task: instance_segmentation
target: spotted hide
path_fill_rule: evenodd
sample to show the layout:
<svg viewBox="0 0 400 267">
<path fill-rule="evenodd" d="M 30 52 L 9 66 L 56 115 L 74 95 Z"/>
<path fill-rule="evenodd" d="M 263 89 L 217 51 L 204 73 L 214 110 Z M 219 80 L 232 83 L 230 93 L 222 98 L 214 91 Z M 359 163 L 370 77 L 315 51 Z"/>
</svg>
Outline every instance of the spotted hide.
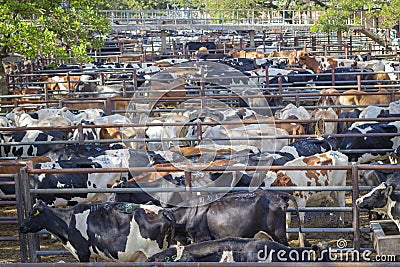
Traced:
<svg viewBox="0 0 400 267">
<path fill-rule="evenodd" d="M 346 170 L 282 170 L 277 172 L 268 172 L 265 180 L 265 184 L 267 187 L 272 186 L 345 186 L 346 180 Z M 284 166 L 348 166 L 348 159 L 346 155 L 336 151 L 328 151 L 328 152 L 305 157 L 300 157 L 286 163 Z M 321 203 L 331 196 L 333 197 L 335 204 L 341 207 L 345 206 L 345 191 L 294 191 L 292 193 L 298 203 L 299 208 L 305 208 L 310 202 Z M 304 213 L 300 213 L 301 221 L 304 222 Z M 343 213 L 342 212 L 339 219 L 344 220 Z M 290 223 L 290 216 L 288 216 L 288 223 Z"/>
<path fill-rule="evenodd" d="M 67 139 L 66 133 L 60 130 L 41 131 L 39 130 L 29 130 L 25 131 L 21 131 L 8 133 L 4 132 L 0 133 L 0 143 L 7 144 L 0 147 L 0 157 L 19 157 L 40 156 L 44 155 L 49 152 L 59 149 L 64 146 L 61 144 L 51 144 L 51 141 L 58 141 Z M 21 143 L 31 143 L 29 144 L 19 144 Z"/>
<path fill-rule="evenodd" d="M 388 184 L 384 182 L 365 195 L 357 199 L 356 203 L 359 208 L 374 211 L 388 216 L 392 220 L 394 221 L 400 232 L 400 195 L 394 191 L 396 188 L 396 184 Z"/>
<path fill-rule="evenodd" d="M 68 160 L 59 160 L 35 165 L 35 169 L 71 169 L 78 170 L 82 168 L 115 168 L 138 167 L 145 167 L 153 165 L 155 163 L 165 163 L 165 160 L 159 155 L 150 151 L 137 151 L 129 149 L 119 149 L 115 150 L 108 150 L 95 157 L 79 157 Z M 32 175 L 31 179 L 32 187 L 38 189 L 61 188 L 107 188 L 107 184 L 112 184 L 117 180 L 129 177 L 127 173 L 114 173 L 110 172 L 104 173 L 83 173 L 76 172 L 72 173 L 45 173 L 37 175 Z M 36 196 L 47 204 L 57 206 L 74 205 L 78 203 L 99 203 L 107 201 L 111 195 L 110 193 L 59 193 L 55 194 L 39 194 Z M 129 175 L 139 175 L 141 172 L 131 172 Z"/>
<path fill-rule="evenodd" d="M 160 208 L 150 205 L 136 205 L 124 203 L 82 204 L 66 209 L 60 209 L 48 207 L 45 203 L 39 201 L 33 207 L 27 219 L 21 225 L 19 230 L 23 233 L 35 233 L 43 229 L 47 230 L 61 241 L 64 247 L 70 251 L 75 258 L 81 262 L 89 262 L 90 258 L 121 262 L 130 261 L 143 261 L 152 255 L 159 252 L 168 246 L 167 240 L 154 235 L 153 227 L 158 229 L 164 236 L 171 237 L 173 217 L 171 217 L 164 211 L 159 212 Z"/>
<path fill-rule="evenodd" d="M 355 161 L 359 163 L 367 163 L 376 160 L 387 160 L 391 153 L 387 151 L 382 151 L 382 149 L 390 150 L 391 149 L 396 149 L 399 145 L 400 141 L 399 136 L 394 136 L 400 131 L 400 122 L 396 121 L 395 122 L 385 123 L 384 122 L 378 123 L 353 123 L 352 126 L 345 131 L 341 132 L 343 134 L 360 134 L 361 136 L 358 137 L 344 137 L 339 139 L 339 148 L 348 156 L 351 161 Z M 367 134 L 369 133 L 373 134 L 382 133 L 388 134 L 392 133 L 392 136 L 362 136 L 363 134 Z M 366 149 L 373 152 L 357 152 L 356 149 Z M 376 153 L 372 151 L 376 149 Z"/>
</svg>

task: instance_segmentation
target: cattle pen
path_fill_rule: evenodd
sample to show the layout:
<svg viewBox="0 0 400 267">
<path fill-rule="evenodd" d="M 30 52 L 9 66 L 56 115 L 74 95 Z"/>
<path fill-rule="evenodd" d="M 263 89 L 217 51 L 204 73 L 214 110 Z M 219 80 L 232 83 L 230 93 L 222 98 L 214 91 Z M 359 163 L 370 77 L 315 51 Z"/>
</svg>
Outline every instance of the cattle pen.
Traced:
<svg viewBox="0 0 400 267">
<path fill-rule="evenodd" d="M 344 125 L 367 123 L 388 124 L 400 121 L 400 109 L 390 117 L 348 117 L 320 118 L 316 117 L 298 118 L 289 117 L 277 119 L 274 115 L 291 103 L 296 109 L 303 108 L 311 115 L 318 109 L 332 109 L 339 113 L 354 109 L 365 109 L 372 105 L 389 113 L 389 103 L 399 102 L 399 56 L 396 48 L 391 48 L 385 39 L 373 34 L 371 29 L 354 27 L 352 33 L 344 36 L 344 42 L 339 44 L 337 35 L 312 34 L 309 30 L 311 23 L 300 19 L 301 13 L 294 12 L 290 17 L 299 19 L 287 23 L 288 17 L 275 18 L 273 12 L 262 13 L 262 20 L 250 12 L 246 19 L 238 19 L 242 11 L 222 10 L 218 12 L 193 10 L 190 18 L 184 17 L 177 11 L 104 11 L 112 24 L 113 34 L 102 49 L 87 52 L 97 64 L 78 64 L 47 59 L 36 59 L 14 67 L 6 76 L 7 93 L 0 96 L 1 115 L 16 114 L 21 110 L 30 115 L 41 109 L 80 111 L 87 109 L 101 109 L 103 117 L 118 115 L 128 117 L 130 122 L 116 123 L 111 121 L 95 124 L 82 120 L 77 123 L 63 126 L 45 126 L 37 124 L 7 126 L 0 124 L 1 136 L 17 136 L 30 131 L 44 132 L 59 131 L 69 133 L 68 137 L 50 140 L 38 139 L 1 140 L 0 186 L 15 186 L 15 193 L 0 195 L 0 206 L 17 208 L 15 212 L 0 216 L 0 225 L 21 225 L 31 210 L 37 196 L 60 194 L 87 194 L 138 193 L 144 190 L 149 193 L 180 193 L 188 199 L 201 195 L 205 198 L 212 194 L 240 191 L 253 192 L 259 185 L 246 187 L 214 186 L 201 187 L 193 184 L 195 173 L 244 173 L 297 171 L 301 173 L 314 172 L 320 175 L 334 171 L 346 171 L 345 185 L 263 186 L 265 190 L 304 194 L 308 192 L 345 192 L 345 205 L 330 204 L 321 207 L 320 203 L 299 208 L 299 212 L 306 212 L 306 222 L 302 224 L 302 230 L 313 242 L 326 241 L 334 253 L 377 252 L 370 237 L 369 215 L 357 207 L 356 200 L 374 187 L 362 180 L 360 173 L 367 170 L 390 171 L 400 170 L 397 164 L 356 163 L 360 154 L 399 154 L 395 146 L 351 148 L 341 147 L 336 150 L 349 156 L 348 165 L 278 166 L 261 163 L 255 166 L 248 164 L 209 165 L 217 158 L 217 151 L 210 162 L 203 158 L 205 166 L 193 162 L 189 164 L 177 163 L 170 165 L 109 167 L 36 168 L 31 155 L 13 156 L 12 152 L 24 151 L 24 147 L 44 146 L 51 151 L 53 147 L 98 146 L 111 146 L 117 144 L 136 150 L 140 147 L 155 147 L 151 151 L 163 151 L 199 145 L 207 141 L 223 144 L 227 141 L 266 145 L 263 152 L 274 154 L 280 150 L 269 149 L 268 142 L 289 144 L 309 138 L 357 138 L 361 139 L 374 138 L 398 139 L 400 132 L 327 132 L 327 124 Z M 271 62 L 257 58 L 201 58 L 198 48 L 194 49 L 191 45 L 197 42 L 206 45 L 214 42 L 214 47 L 207 49 L 207 55 L 227 55 L 235 50 L 268 53 L 270 49 L 279 51 L 306 50 L 314 56 L 356 61 L 358 55 L 367 54 L 377 60 L 388 63 L 383 69 L 335 68 L 333 64 L 327 70 L 317 73 L 293 72 L 273 72 L 278 61 Z M 161 188 L 148 187 L 130 188 L 32 188 L 32 177 L 56 174 L 117 174 L 122 177 L 130 173 L 172 173 L 183 172 L 184 186 Z M 41 243 L 48 232 L 43 230 L 36 234 L 14 234 L 10 236 L 0 236 L 0 242 L 17 242 L 20 250 L 17 259 L 25 265 L 46 265 L 47 257 L 54 256 L 60 261 L 71 253 L 66 250 L 42 248 Z M 227 129 L 257 125 L 261 133 L 257 135 L 215 136 L 207 135 L 206 130 L 222 124 Z M 252 266 L 262 263 L 135 263 L 134 266 Z M 236 111 L 240 108 L 262 114 L 262 118 L 249 116 L 238 121 L 222 121 L 220 114 L 227 110 Z M 283 124 L 309 126 L 306 133 L 290 132 L 285 134 L 261 132 L 269 127 Z M 102 133 L 111 129 L 119 133 L 128 128 L 136 130 L 135 135 L 126 136 L 110 134 L 89 140 L 88 133 Z M 68 266 L 132 266 L 134 263 L 79 263 L 68 262 Z M 169 114 L 184 114 L 196 110 L 202 110 L 184 122 Z M 192 135 L 170 135 L 171 129 L 191 129 Z M 292 235 L 299 230 L 298 223 L 292 223 L 286 231 Z M 335 101 L 344 95 L 358 101 L 343 103 Z M 324 262 L 325 266 L 343 266 L 345 262 Z M 368 98 L 385 99 L 385 103 L 370 103 Z M 18 265 L 14 259 L 5 259 L 7 266 Z M 186 28 L 192 31 L 185 36 L 177 30 Z M 339 212 L 344 212 L 343 224 L 339 224 Z M 147 129 L 146 135 L 139 135 L 137 129 Z M 17 167 L 19 171 L 7 172 L 9 166 Z M 378 72 L 387 76 L 367 78 Z M 308 266 L 322 263 L 296 263 Z M 295 209 L 291 207 L 287 209 L 294 216 Z M 297 245 L 297 240 L 290 238 L 291 244 Z M 149 135 L 158 131 L 166 135 Z M 268 104 L 257 105 L 258 99 Z M 339 245 L 339 240 L 344 240 L 345 246 Z M 294 264 L 280 263 L 280 267 Z M 66 263 L 50 263 L 56 266 Z M 248 105 L 242 107 L 243 99 Z M 228 35 L 222 41 L 222 34 Z M 326 92 L 333 87 L 335 91 Z"/>
</svg>

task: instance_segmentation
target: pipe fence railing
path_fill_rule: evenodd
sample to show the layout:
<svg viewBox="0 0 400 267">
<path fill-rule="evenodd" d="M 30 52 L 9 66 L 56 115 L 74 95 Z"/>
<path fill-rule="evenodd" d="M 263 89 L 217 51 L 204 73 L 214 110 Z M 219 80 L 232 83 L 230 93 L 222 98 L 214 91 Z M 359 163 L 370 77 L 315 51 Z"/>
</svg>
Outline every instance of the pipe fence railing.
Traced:
<svg viewBox="0 0 400 267">
<path fill-rule="evenodd" d="M 116 173 L 132 171 L 138 172 L 177 171 L 180 169 L 174 166 L 168 167 L 146 167 L 124 168 L 114 168 L 98 169 L 86 168 L 77 170 L 71 169 L 53 169 L 41 170 L 24 167 L 16 178 L 19 216 L 19 223 L 24 219 L 24 213 L 28 214 L 33 204 L 35 194 L 78 193 L 132 193 L 144 190 L 148 192 L 185 192 L 194 193 L 201 192 L 210 194 L 231 191 L 255 190 L 257 187 L 191 187 L 191 172 L 198 171 L 206 171 L 227 172 L 231 171 L 292 170 L 347 170 L 351 176 L 350 185 L 342 186 L 307 186 L 269 187 L 263 189 L 277 191 L 342 191 L 351 192 L 351 207 L 309 207 L 303 208 L 299 211 L 312 211 L 316 212 L 333 211 L 337 211 L 352 212 L 352 228 L 303 228 L 305 233 L 353 233 L 353 249 L 361 251 L 360 234 L 366 230 L 360 228 L 360 221 L 359 210 L 355 203 L 360 191 L 370 190 L 372 187 L 359 185 L 358 171 L 362 170 L 376 169 L 385 170 L 400 170 L 400 165 L 358 165 L 352 162 L 350 165 L 343 166 L 249 166 L 203 167 L 189 166 L 184 170 L 185 174 L 185 179 L 187 186 L 179 188 L 96 188 L 89 189 L 77 188 L 51 189 L 34 189 L 30 188 L 29 174 L 56 173 Z M 21 255 L 23 255 L 22 262 L 28 262 L 28 254 L 30 262 L 36 262 L 41 255 L 60 255 L 69 254 L 65 251 L 41 251 L 37 234 L 30 234 L 25 238 L 21 239 Z M 298 228 L 289 228 L 288 232 L 296 232 Z"/>
<path fill-rule="evenodd" d="M 151 142 L 158 143 L 163 143 L 171 141 L 181 141 L 200 142 L 204 139 L 204 134 L 203 130 L 205 126 L 211 126 L 222 125 L 224 126 L 237 125 L 241 127 L 245 125 L 272 125 L 274 128 L 276 123 L 298 123 L 303 124 L 314 123 L 318 123 L 321 119 L 297 120 L 293 119 L 279 120 L 269 120 L 262 119 L 258 120 L 250 120 L 217 122 L 205 122 L 201 121 L 195 122 L 162 122 L 140 123 L 113 124 L 97 125 L 86 125 L 80 124 L 73 126 L 59 126 L 56 128 L 60 131 L 73 130 L 78 129 L 78 135 L 76 139 L 68 140 L 38 141 L 11 142 L 11 141 L 0 143 L 0 147 L 9 146 L 47 145 L 64 144 L 90 144 L 113 143 L 118 143 L 122 142 L 128 147 L 130 142 L 135 143 L 141 142 L 147 144 Z M 102 129 L 111 128 L 126 128 L 131 127 L 136 128 L 151 127 L 162 126 L 166 127 L 171 126 L 187 127 L 192 126 L 198 127 L 195 135 L 187 137 L 172 137 L 168 138 L 164 137 L 157 138 L 131 137 L 124 138 L 87 140 L 84 135 L 84 129 L 94 129 L 98 128 Z M 291 134 L 288 135 L 266 134 L 257 137 L 252 135 L 240 137 L 234 137 L 230 136 L 217 138 L 208 139 L 214 141 L 219 141 L 224 140 L 228 141 L 243 140 L 247 141 L 254 140 L 263 140 L 284 139 L 291 140 L 295 139 L 314 138 L 324 136 L 329 136 L 338 139 L 348 137 L 362 138 L 371 137 L 392 137 L 400 136 L 400 133 L 341 133 L 317 134 L 312 134 L 295 135 Z M 324 119 L 324 123 L 335 122 L 397 122 L 399 117 L 392 117 L 390 118 L 354 118 L 332 119 Z M 14 132 L 34 130 L 54 130 L 53 126 L 37 126 L 35 127 L 0 127 L 0 132 Z M 394 148 L 382 148 L 380 149 L 352 149 L 351 153 L 363 153 L 367 152 L 382 153 L 390 152 L 394 151 Z M 267 151 L 273 153 L 278 151 Z M 339 151 L 348 151 L 344 150 L 339 149 Z"/>
<path fill-rule="evenodd" d="M 152 23 L 159 24 L 164 21 L 168 21 L 172 23 L 179 24 L 186 22 L 192 24 L 196 23 L 201 24 L 249 24 L 253 25 L 258 24 L 289 24 L 294 25 L 298 24 L 311 25 L 317 20 L 322 13 L 318 10 L 289 10 L 263 9 L 262 11 L 254 10 L 213 10 L 191 9 L 183 9 L 179 10 L 104 10 L 102 11 L 109 20 L 114 24 L 115 22 L 129 24 L 129 23 L 140 24 L 145 24 Z M 360 15 L 363 16 L 363 11 L 359 14 L 354 14 L 354 18 L 350 16 L 347 23 L 351 26 L 361 24 L 354 21 L 360 21 Z M 366 23 L 366 15 L 361 20 L 362 25 Z"/>
</svg>

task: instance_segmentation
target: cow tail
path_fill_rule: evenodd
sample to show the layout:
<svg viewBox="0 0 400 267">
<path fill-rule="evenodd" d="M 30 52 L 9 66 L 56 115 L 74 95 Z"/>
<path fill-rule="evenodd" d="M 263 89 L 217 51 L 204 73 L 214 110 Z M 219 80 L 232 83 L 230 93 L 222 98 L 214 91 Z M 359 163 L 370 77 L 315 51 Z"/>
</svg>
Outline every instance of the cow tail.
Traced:
<svg viewBox="0 0 400 267">
<path fill-rule="evenodd" d="M 305 247 L 305 241 L 304 234 L 302 230 L 300 218 L 299 209 L 298 204 L 295 198 L 291 194 L 283 192 L 280 192 L 281 196 L 288 200 L 290 200 L 292 201 L 296 211 L 298 227 L 299 231 L 299 246 L 301 247 Z"/>
</svg>

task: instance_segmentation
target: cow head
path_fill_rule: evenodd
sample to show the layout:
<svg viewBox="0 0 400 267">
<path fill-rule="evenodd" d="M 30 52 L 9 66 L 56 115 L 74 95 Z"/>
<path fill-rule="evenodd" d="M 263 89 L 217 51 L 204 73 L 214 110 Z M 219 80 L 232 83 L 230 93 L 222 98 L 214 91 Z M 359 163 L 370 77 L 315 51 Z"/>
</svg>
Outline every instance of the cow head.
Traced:
<svg viewBox="0 0 400 267">
<path fill-rule="evenodd" d="M 387 203 L 388 199 L 391 195 L 395 186 L 396 185 L 388 185 L 384 182 L 385 183 L 382 183 L 367 194 L 357 199 L 356 203 L 359 208 L 378 211 L 383 208 L 384 208 Z"/>
<path fill-rule="evenodd" d="M 176 222 L 175 217 L 172 212 L 165 210 L 161 210 L 157 213 L 151 212 L 147 212 L 143 208 L 139 208 L 135 210 L 134 218 L 138 225 L 139 225 L 140 233 L 143 238 L 148 238 L 152 240 L 156 241 L 160 249 L 166 248 L 172 244 L 174 240 L 175 230 L 175 226 Z"/>
<path fill-rule="evenodd" d="M 47 206 L 44 202 L 39 200 L 33 207 L 29 214 L 27 219 L 22 223 L 19 229 L 21 233 L 25 234 L 28 233 L 35 233 L 45 228 L 46 221 L 49 219 L 46 215 L 46 210 Z"/>
</svg>

